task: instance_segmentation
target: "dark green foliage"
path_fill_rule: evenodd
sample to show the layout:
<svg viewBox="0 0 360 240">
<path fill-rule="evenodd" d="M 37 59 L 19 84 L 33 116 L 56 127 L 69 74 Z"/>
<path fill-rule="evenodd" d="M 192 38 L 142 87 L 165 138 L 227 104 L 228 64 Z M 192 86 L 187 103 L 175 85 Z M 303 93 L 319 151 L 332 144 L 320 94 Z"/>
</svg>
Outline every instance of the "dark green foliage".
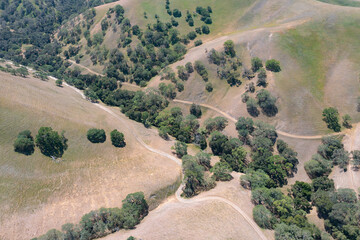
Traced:
<svg viewBox="0 0 360 240">
<path fill-rule="evenodd" d="M 246 107 L 249 114 L 253 117 L 258 117 L 258 116 L 260 113 L 258 109 L 258 104 L 256 100 L 251 97 L 250 96 L 246 102 Z"/>
<path fill-rule="evenodd" d="M 184 181 L 185 185 L 182 190 L 183 190 L 183 195 L 186 197 L 191 197 L 196 195 L 201 191 L 210 189 L 214 187 L 215 187 L 215 183 L 205 179 L 204 170 L 204 168 L 200 165 L 197 162 L 192 156 L 187 155 L 183 157 L 182 162 L 183 160 Z"/>
<path fill-rule="evenodd" d="M 201 28 L 202 33 L 205 34 L 209 34 L 210 32 L 210 30 L 208 26 L 207 25 L 203 25 Z"/>
<path fill-rule="evenodd" d="M 194 72 L 194 70 L 193 66 L 191 62 L 187 62 L 189 63 L 186 63 L 185 67 L 188 73 L 190 73 Z"/>
<path fill-rule="evenodd" d="M 278 111 L 276 104 L 276 98 L 271 95 L 267 90 L 261 89 L 261 90 L 257 92 L 256 97 L 259 105 L 263 111 L 266 115 L 271 117 L 276 115 Z"/>
<path fill-rule="evenodd" d="M 225 54 L 231 57 L 235 57 L 236 55 L 236 53 L 234 49 L 234 42 L 231 40 L 227 40 L 224 44 L 224 48 Z"/>
<path fill-rule="evenodd" d="M 93 103 L 97 103 L 99 98 L 95 92 L 91 89 L 86 89 L 85 91 L 84 89 L 84 94 L 87 100 L 91 101 Z"/>
<path fill-rule="evenodd" d="M 60 135 L 50 127 L 41 127 L 38 132 L 38 133 L 36 137 L 36 144 L 39 148 L 42 154 L 49 157 L 60 158 L 64 153 L 68 146 L 67 145 L 67 140 L 64 135 L 64 132 Z"/>
<path fill-rule="evenodd" d="M 197 117 L 198 118 L 200 118 L 202 114 L 201 108 L 200 106 L 193 103 L 190 108 L 190 114 L 191 114 Z"/>
<path fill-rule="evenodd" d="M 329 191 L 334 191 L 335 187 L 334 185 L 334 181 L 325 176 L 321 176 L 323 177 L 319 177 L 312 180 L 312 190 L 313 192 L 317 192 L 318 190 Z"/>
<path fill-rule="evenodd" d="M 353 166 L 355 170 L 358 170 L 360 166 L 360 151 L 358 150 L 354 150 L 352 153 L 352 161 L 351 161 Z"/>
<path fill-rule="evenodd" d="M 262 68 L 259 70 L 257 84 L 259 86 L 266 87 L 267 85 L 267 79 L 266 81 L 267 76 L 266 72 L 264 68 Z"/>
<path fill-rule="evenodd" d="M 102 143 L 106 141 L 106 135 L 104 130 L 102 129 L 101 129 L 92 128 L 87 131 L 87 137 L 90 142 L 95 143 Z"/>
<path fill-rule="evenodd" d="M 325 159 L 321 156 L 317 154 L 313 156 L 311 160 L 305 163 L 304 167 L 306 171 L 306 172 L 311 179 L 323 176 L 327 176 L 330 174 L 332 165 L 330 164 L 332 163 Z"/>
<path fill-rule="evenodd" d="M 209 134 L 213 132 L 214 131 L 223 131 L 226 127 L 228 125 L 228 121 L 226 118 L 222 117 L 214 117 L 216 118 L 211 118 L 207 119 L 204 123 L 205 128 Z"/>
<path fill-rule="evenodd" d="M 313 240 L 313 238 L 308 230 L 305 230 L 295 225 L 287 225 L 283 223 L 280 224 L 275 227 L 275 239 L 278 240 Z"/>
<path fill-rule="evenodd" d="M 190 40 L 194 40 L 197 36 L 196 32 L 194 31 L 192 31 L 187 34 L 187 35 Z"/>
<path fill-rule="evenodd" d="M 225 135 L 217 131 L 214 131 L 210 136 L 209 145 L 214 155 L 222 155 L 224 151 L 224 146 L 228 140 L 228 137 Z"/>
<path fill-rule="evenodd" d="M 350 156 L 349 152 L 346 151 L 342 148 L 334 150 L 332 157 L 333 162 L 335 165 L 339 165 L 339 167 L 345 171 L 347 171 L 347 166 L 349 163 L 350 159 L 349 154 Z"/>
<path fill-rule="evenodd" d="M 188 79 L 190 75 L 190 74 L 184 66 L 180 66 L 176 69 L 178 69 L 178 76 L 180 79 L 185 81 L 188 80 Z"/>
<path fill-rule="evenodd" d="M 239 140 L 239 143 L 235 145 L 230 149 L 227 145 L 231 145 L 231 141 L 234 139 L 230 139 L 224 146 L 224 152 L 222 156 L 221 155 L 221 160 L 222 162 L 226 162 L 229 164 L 233 171 L 239 172 L 243 172 L 247 164 L 247 153 L 245 149 L 239 145 L 243 144 Z"/>
<path fill-rule="evenodd" d="M 173 16 L 177 18 L 180 18 L 182 15 L 181 11 L 177 9 L 174 9 L 173 12 Z"/>
<path fill-rule="evenodd" d="M 276 219 L 270 211 L 263 206 L 262 205 L 258 205 L 253 208 L 253 217 L 255 221 L 261 228 L 268 229 L 273 229 L 274 226 L 277 221 Z"/>
<path fill-rule="evenodd" d="M 141 219 L 143 219 L 148 213 L 148 205 L 146 201 L 142 192 L 136 192 L 138 193 L 129 194 L 123 201 L 122 200 L 123 204 L 121 211 L 121 215 L 123 216 L 124 223 L 123 221 L 123 227 L 126 229 L 130 229 L 135 227 L 135 225 L 139 224 Z"/>
<path fill-rule="evenodd" d="M 327 125 L 328 128 L 331 129 L 336 132 L 340 132 L 341 131 L 341 127 L 339 123 L 339 114 L 337 109 L 332 107 L 331 107 L 324 109 L 322 114 L 323 118 L 323 120 Z"/>
<path fill-rule="evenodd" d="M 332 160 L 332 156 L 333 156 L 335 150 L 344 148 L 344 146 L 342 143 L 340 138 L 336 136 L 327 136 L 322 138 L 322 144 L 320 145 L 319 146 L 317 151 L 322 157 L 328 160 Z"/>
<path fill-rule="evenodd" d="M 280 72 L 281 71 L 280 62 L 274 59 L 270 59 L 272 60 L 267 60 L 266 63 L 266 69 L 270 71 L 276 72 Z"/>
<path fill-rule="evenodd" d="M 126 144 L 124 134 L 115 129 L 116 130 L 114 130 L 110 133 L 111 137 L 112 146 L 113 144 L 115 147 L 119 147 L 121 148 L 126 146 Z"/>
<path fill-rule="evenodd" d="M 312 208 L 310 203 L 312 194 L 312 188 L 310 184 L 303 182 L 296 181 L 294 185 L 292 185 L 289 194 L 293 197 L 295 209 L 302 210 L 303 210 L 308 213 L 309 213 Z"/>
<path fill-rule="evenodd" d="M 239 139 L 246 143 L 248 142 L 250 134 L 254 131 L 254 124 L 252 119 L 250 118 L 240 117 L 237 122 L 236 125 L 236 129 L 238 132 Z"/>
<path fill-rule="evenodd" d="M 343 122 L 342 125 L 346 128 L 350 129 L 352 128 L 351 119 L 350 115 L 347 114 L 342 117 Z"/>
<path fill-rule="evenodd" d="M 211 167 L 210 163 L 211 157 L 211 155 L 207 153 L 200 151 L 202 152 L 200 152 L 195 155 L 195 160 L 196 158 L 197 163 L 205 168 L 205 170 L 209 170 Z"/>
<path fill-rule="evenodd" d="M 181 158 L 186 155 L 187 155 L 187 145 L 185 143 L 178 141 L 177 141 L 174 146 L 175 151 L 177 156 L 180 158 Z"/>
<path fill-rule="evenodd" d="M 60 79 L 57 79 L 55 82 L 56 86 L 61 87 L 63 83 L 64 82 Z"/>
<path fill-rule="evenodd" d="M 213 87 L 211 83 L 206 83 L 206 87 L 205 88 L 207 92 L 212 92 L 213 91 Z"/>
<path fill-rule="evenodd" d="M 173 84 L 169 83 L 170 84 L 160 83 L 159 85 L 159 89 L 162 95 L 168 98 L 173 99 L 176 97 L 176 93 L 175 86 Z"/>
<path fill-rule="evenodd" d="M 213 173 L 213 176 L 216 181 L 229 181 L 233 178 L 230 173 L 232 172 L 232 168 L 230 166 L 227 162 L 217 162 L 214 166 L 214 167 L 210 169 L 211 170 L 209 171 Z"/>
<path fill-rule="evenodd" d="M 202 40 L 196 40 L 194 43 L 195 48 L 196 47 L 199 46 L 203 44 Z"/>
<path fill-rule="evenodd" d="M 194 67 L 198 74 L 202 77 L 204 81 L 208 81 L 208 73 L 204 65 L 201 61 L 195 61 Z"/>
<path fill-rule="evenodd" d="M 267 186 L 271 181 L 270 177 L 262 170 L 260 169 L 256 171 L 250 169 L 250 170 L 247 171 L 246 174 L 241 176 L 240 179 L 240 183 L 244 188 L 253 190 L 257 188 L 260 188 L 267 187 Z"/>
<path fill-rule="evenodd" d="M 252 68 L 251 68 L 254 73 L 258 71 L 259 69 L 263 67 L 263 64 L 261 59 L 257 57 L 255 57 L 251 59 Z"/>
<path fill-rule="evenodd" d="M 34 153 L 35 144 L 34 143 L 33 138 L 30 131 L 28 130 L 24 130 L 18 134 L 18 136 L 14 143 L 14 151 L 26 155 L 30 155 Z"/>
</svg>

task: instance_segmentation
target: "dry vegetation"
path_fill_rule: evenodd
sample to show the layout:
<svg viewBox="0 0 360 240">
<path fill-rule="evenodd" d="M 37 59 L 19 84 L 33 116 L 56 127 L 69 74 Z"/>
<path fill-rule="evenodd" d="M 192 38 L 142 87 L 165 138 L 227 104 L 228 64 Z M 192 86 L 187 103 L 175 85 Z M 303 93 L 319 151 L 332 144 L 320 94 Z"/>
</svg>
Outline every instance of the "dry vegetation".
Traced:
<svg viewBox="0 0 360 240">
<path fill-rule="evenodd" d="M 40 235 L 52 228 L 60 228 L 62 224 L 69 222 L 77 222 L 82 215 L 92 210 L 102 207 L 110 207 L 121 206 L 121 200 L 129 193 L 137 191 L 144 191 L 147 196 L 161 188 L 166 186 L 175 181 L 180 172 L 178 166 L 167 159 L 149 151 L 137 142 L 128 127 L 133 125 L 136 132 L 147 139 L 152 139 L 151 143 L 159 149 L 171 149 L 154 132 L 128 120 L 118 110 L 114 109 L 128 126 L 85 100 L 73 90 L 67 87 L 59 88 L 52 81 L 44 82 L 38 79 L 13 77 L 5 73 L 0 73 L 0 79 L 2 87 L 0 91 L 1 137 L 0 161 L 1 181 L 0 191 L 1 195 L 1 238 L 10 239 L 26 239 Z M 34 136 L 40 126 L 50 126 L 59 131 L 66 130 L 65 136 L 69 139 L 69 149 L 65 152 L 62 163 L 55 163 L 49 158 L 44 157 L 37 149 L 34 155 L 28 157 L 14 152 L 12 144 L 19 131 L 30 128 Z M 102 127 L 108 133 L 115 128 L 125 133 L 127 145 L 125 149 L 117 149 L 112 146 L 108 137 L 108 141 L 103 144 L 91 144 L 86 138 L 86 131 L 92 127 Z"/>
</svg>

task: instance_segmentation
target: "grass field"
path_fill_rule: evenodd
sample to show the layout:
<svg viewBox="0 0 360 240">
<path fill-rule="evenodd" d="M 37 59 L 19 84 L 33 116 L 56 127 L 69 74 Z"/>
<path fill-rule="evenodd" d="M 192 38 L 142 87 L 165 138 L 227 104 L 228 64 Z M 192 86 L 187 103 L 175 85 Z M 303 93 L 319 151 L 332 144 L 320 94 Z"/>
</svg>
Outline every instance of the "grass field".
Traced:
<svg viewBox="0 0 360 240">
<path fill-rule="evenodd" d="M 83 214 L 101 207 L 110 207 L 121 206 L 121 200 L 129 193 L 143 190 L 148 198 L 153 192 L 159 198 L 163 198 L 159 191 L 177 180 L 180 172 L 178 167 L 167 159 L 148 151 L 138 143 L 127 126 L 110 115 L 81 98 L 78 94 L 68 87 L 58 88 L 52 81 L 44 82 L 38 79 L 16 77 L 0 72 L 0 81 L 2 86 L 0 92 L 0 192 L 1 230 L 0 239 L 26 239 L 40 235 L 52 228 L 61 228 L 62 224 L 69 222 L 76 223 Z M 55 163 L 49 158 L 43 156 L 37 148 L 32 156 L 22 155 L 14 152 L 12 145 L 18 133 L 25 129 L 31 130 L 34 137 L 41 126 L 49 126 L 58 131 L 65 130 L 65 136 L 69 139 L 68 143 L 69 147 L 60 163 Z M 134 130 L 146 138 L 151 138 L 158 149 L 170 150 L 167 142 L 163 141 L 151 130 L 147 130 L 139 124 L 134 124 Z M 103 128 L 107 133 L 108 140 L 102 144 L 91 144 L 86 137 L 86 131 L 92 127 Z M 116 128 L 125 134 L 127 146 L 121 150 L 110 145 L 109 132 Z M 133 124 L 124 116 L 124 121 Z M 113 109 L 120 114 L 120 110 Z"/>
</svg>

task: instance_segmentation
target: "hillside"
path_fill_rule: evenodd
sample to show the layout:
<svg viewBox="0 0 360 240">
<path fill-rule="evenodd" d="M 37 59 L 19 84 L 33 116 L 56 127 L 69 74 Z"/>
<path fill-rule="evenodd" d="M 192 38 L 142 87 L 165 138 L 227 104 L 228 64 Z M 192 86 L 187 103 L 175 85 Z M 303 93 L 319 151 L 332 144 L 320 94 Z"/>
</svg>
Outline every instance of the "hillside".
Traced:
<svg viewBox="0 0 360 240">
<path fill-rule="evenodd" d="M 115 109 L 117 118 L 81 98 L 74 90 L 66 86 L 59 88 L 50 79 L 48 82 L 30 77 L 26 78 L 15 77 L 1 72 L 0 78 L 1 84 L 1 148 L 0 152 L 1 166 L 1 210 L 2 214 L 1 223 L 1 238 L 8 239 L 26 239 L 40 235 L 52 228 L 60 228 L 65 223 L 78 221 L 82 215 L 92 210 L 102 207 L 112 207 L 121 206 L 121 201 L 129 192 L 144 191 L 147 196 L 173 183 L 179 175 L 179 167 L 167 159 L 149 151 L 139 143 L 132 132 L 140 135 L 145 140 L 151 137 L 151 144 L 155 144 L 159 148 L 169 151 L 168 144 L 160 140 L 152 131 L 130 121 Z M 40 126 L 49 126 L 59 131 L 65 130 L 65 135 L 69 140 L 69 148 L 65 153 L 60 163 L 56 163 L 36 150 L 32 156 L 27 156 L 13 152 L 13 143 L 18 133 L 28 128 L 35 136 Z M 105 129 L 109 139 L 104 144 L 92 144 L 87 140 L 86 135 L 87 130 L 92 127 Z M 111 145 L 109 133 L 115 128 L 125 133 L 127 146 L 123 149 L 117 149 Z"/>
<path fill-rule="evenodd" d="M 1 239 L 18 239 L 98 239 L 198 239 L 272 239 L 281 240 L 356 239 L 360 237 L 359 210 L 360 146 L 359 142 L 360 98 L 360 5 L 358 0 L 196 0 L 159 0 L 79 1 L 71 8 L 71 0 L 56 2 L 51 6 L 42 1 L 30 4 L 23 0 L 1 4 L 0 21 L 6 47 L 0 50 L 0 136 L 0 209 L 6 217 L 0 217 Z M 34 137 L 41 126 L 49 126 L 60 132 L 64 129 L 69 147 L 63 156 L 54 161 L 40 153 L 38 148 L 28 157 L 15 152 L 13 144 L 19 132 L 28 128 Z M 86 137 L 88 128 L 103 128 L 108 139 L 103 144 L 92 144 Z M 114 128 L 125 134 L 126 145 L 116 149 L 111 143 L 110 133 Z M 43 17 L 54 14 L 60 18 L 49 20 L 48 29 L 42 25 L 45 19 L 35 17 L 44 8 L 48 9 Z M 30 24 L 41 26 L 33 33 L 46 39 L 37 46 L 29 31 Z M 24 14 L 30 5 L 36 8 Z M 24 38 L 15 39 L 23 31 Z"/>
</svg>

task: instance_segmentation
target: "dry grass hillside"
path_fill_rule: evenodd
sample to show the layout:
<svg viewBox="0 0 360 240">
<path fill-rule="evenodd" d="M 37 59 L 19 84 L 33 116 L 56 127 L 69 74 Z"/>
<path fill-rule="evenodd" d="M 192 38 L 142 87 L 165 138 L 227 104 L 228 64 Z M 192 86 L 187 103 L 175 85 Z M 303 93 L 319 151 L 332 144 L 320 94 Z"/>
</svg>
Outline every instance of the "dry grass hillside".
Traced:
<svg viewBox="0 0 360 240">
<path fill-rule="evenodd" d="M 0 114 L 1 118 L 0 127 L 1 134 L 0 163 L 1 183 L 0 187 L 1 219 L 1 239 L 28 239 L 42 234 L 52 228 L 60 229 L 62 224 L 70 222 L 77 223 L 83 214 L 101 207 L 121 207 L 121 201 L 127 194 L 138 191 L 144 191 L 146 196 L 176 181 L 180 170 L 178 166 L 167 158 L 158 155 L 147 150 L 134 138 L 133 131 L 141 137 L 151 146 L 170 152 L 170 145 L 162 140 L 151 130 L 147 130 L 143 126 L 130 121 L 120 113 L 119 109 L 112 109 L 122 121 L 81 98 L 79 94 L 68 87 L 57 88 L 52 80 L 47 82 L 32 78 L 20 78 L 4 73 L 0 73 L 1 88 L 0 93 Z M 49 126 L 58 131 L 65 130 L 65 135 L 69 140 L 69 147 L 60 163 L 55 163 L 49 158 L 43 156 L 37 148 L 32 156 L 22 155 L 14 152 L 12 145 L 18 133 L 25 129 L 31 130 L 34 137 L 41 126 Z M 92 144 L 87 140 L 86 135 L 87 130 L 92 127 L 105 129 L 107 133 L 107 141 L 102 144 Z M 115 128 L 125 133 L 127 146 L 122 149 L 117 149 L 111 145 L 109 133 Z"/>
</svg>

